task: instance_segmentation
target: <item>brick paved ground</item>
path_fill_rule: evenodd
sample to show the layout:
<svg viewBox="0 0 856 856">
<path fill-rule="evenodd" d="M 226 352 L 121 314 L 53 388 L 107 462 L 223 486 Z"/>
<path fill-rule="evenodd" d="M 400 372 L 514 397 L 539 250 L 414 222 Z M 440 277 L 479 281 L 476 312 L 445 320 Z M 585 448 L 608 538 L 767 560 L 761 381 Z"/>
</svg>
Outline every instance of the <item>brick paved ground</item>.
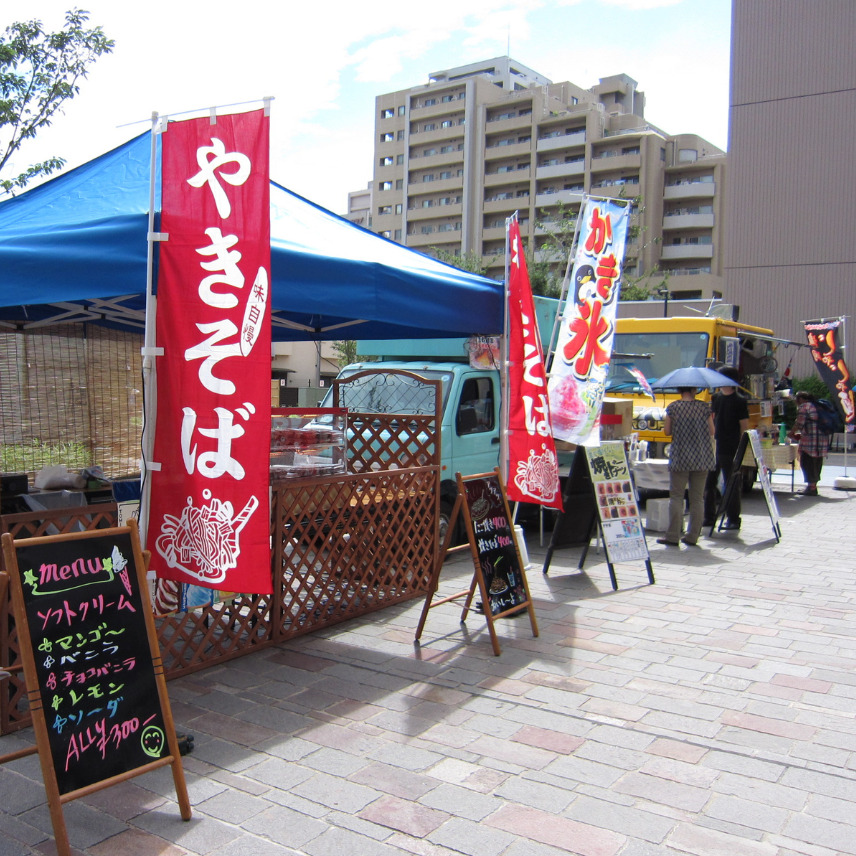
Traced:
<svg viewBox="0 0 856 856">
<path fill-rule="evenodd" d="M 184 761 L 194 813 L 189 823 L 180 821 L 169 772 L 151 773 L 64 807 L 74 853 L 89 856 L 287 856 L 379 856 L 385 854 L 497 856 L 672 856 L 770 856 L 856 854 L 856 590 L 853 494 L 823 487 L 819 498 L 792 497 L 781 480 L 777 489 L 783 537 L 777 545 L 758 489 L 744 504 L 744 530 L 704 539 L 702 548 L 664 548 L 649 539 L 657 585 L 648 586 L 642 565 L 617 565 L 620 590 L 612 592 L 603 558 L 591 551 L 583 572 L 576 571 L 579 549 L 557 551 L 548 577 L 542 575 L 537 533 L 528 535 L 531 583 L 541 635 L 533 639 L 526 616 L 497 622 L 503 655 L 493 657 L 482 617 L 471 615 L 462 631 L 454 604 L 431 610 L 420 648 L 412 644 L 422 602 L 413 602 L 168 684 L 178 730 L 194 733 L 196 748 Z M 0 766 L 0 855 L 54 854 L 51 826 L 36 757 Z M 449 560 L 440 583 L 444 593 L 465 587 L 473 571 L 468 558 Z M 2 753 L 32 738 L 29 732 L 0 739 Z"/>
</svg>

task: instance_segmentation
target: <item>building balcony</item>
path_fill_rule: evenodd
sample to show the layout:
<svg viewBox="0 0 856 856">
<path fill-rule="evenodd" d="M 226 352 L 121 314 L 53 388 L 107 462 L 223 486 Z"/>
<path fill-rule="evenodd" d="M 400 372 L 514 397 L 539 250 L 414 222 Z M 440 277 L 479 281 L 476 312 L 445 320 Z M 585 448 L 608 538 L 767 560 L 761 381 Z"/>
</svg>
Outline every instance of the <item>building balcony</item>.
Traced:
<svg viewBox="0 0 856 856">
<path fill-rule="evenodd" d="M 603 157 L 592 157 L 590 163 L 590 168 L 592 173 L 606 171 L 606 170 L 613 171 L 625 169 L 640 169 L 642 162 L 640 154 L 630 154 L 626 155 L 618 155 Z"/>
<path fill-rule="evenodd" d="M 532 128 L 532 114 L 521 116 L 516 116 L 504 119 L 487 119 L 485 126 L 486 133 L 493 134 L 508 132 L 519 132 Z"/>
<path fill-rule="evenodd" d="M 464 150 L 457 150 L 450 152 L 439 152 L 433 155 L 426 155 L 412 156 L 409 162 L 410 168 L 423 170 L 435 167 L 450 167 L 455 168 L 463 166 L 464 156 Z"/>
<path fill-rule="evenodd" d="M 695 259 L 713 259 L 713 244 L 668 244 L 662 246 L 661 253 L 661 259 L 664 261 L 671 261 Z"/>
<path fill-rule="evenodd" d="M 536 169 L 536 179 L 540 180 L 554 178 L 577 177 L 585 174 L 585 160 L 562 163 L 546 166 L 538 166 Z"/>
<path fill-rule="evenodd" d="M 576 147 L 584 145 L 586 141 L 586 133 L 585 129 L 581 129 L 570 134 L 563 134 L 555 137 L 539 138 L 536 144 L 536 150 L 538 153 L 559 150 L 572 147 Z"/>
<path fill-rule="evenodd" d="M 429 247 L 455 245 L 460 246 L 461 240 L 461 232 L 435 232 L 424 234 L 420 232 L 412 234 L 408 234 L 406 240 L 406 246 L 423 250 Z"/>
<path fill-rule="evenodd" d="M 522 183 L 528 186 L 529 182 L 529 167 L 522 169 L 516 169 L 509 172 L 484 174 L 484 187 L 495 187 L 507 185 L 519 185 Z"/>
<path fill-rule="evenodd" d="M 481 237 L 483 242 L 496 241 L 504 238 L 506 234 L 506 228 L 504 225 L 500 227 L 487 227 L 482 230 Z"/>
<path fill-rule="evenodd" d="M 520 157 L 531 157 L 531 140 L 523 143 L 516 143 L 505 145 L 495 145 L 485 148 L 484 153 L 484 161 Z"/>
<path fill-rule="evenodd" d="M 439 179 L 427 182 L 422 181 L 421 178 L 407 184 L 407 194 L 409 198 L 422 195 L 455 191 L 462 192 L 462 176 L 456 176 L 448 179 Z"/>
<path fill-rule="evenodd" d="M 664 200 L 670 200 L 690 199 L 703 198 L 713 198 L 716 194 L 716 186 L 714 182 L 696 182 L 692 183 L 675 185 L 669 185 L 664 188 Z"/>
<path fill-rule="evenodd" d="M 425 107 L 416 107 L 413 99 L 411 99 L 411 107 L 409 115 L 411 121 L 424 121 L 436 118 L 454 115 L 455 120 L 463 116 L 464 106 L 466 103 L 465 99 L 457 99 L 450 102 L 442 102 L 439 98 L 436 104 Z"/>
<path fill-rule="evenodd" d="M 711 213 L 707 214 L 682 214 L 664 215 L 663 220 L 663 230 L 684 229 L 712 229 L 714 226 L 714 214 Z"/>
<path fill-rule="evenodd" d="M 437 205 L 428 207 L 415 207 L 407 210 L 407 218 L 408 222 L 422 221 L 427 220 L 435 220 L 440 217 L 460 217 L 462 214 L 462 203 L 442 206 Z"/>
<path fill-rule="evenodd" d="M 451 141 L 459 142 L 463 141 L 465 126 L 461 125 L 456 125 L 446 128 L 438 127 L 430 131 L 423 131 L 420 124 L 417 130 L 412 131 L 409 136 L 408 142 L 413 152 L 418 153 L 421 147 L 437 143 L 441 143 Z"/>
<path fill-rule="evenodd" d="M 638 180 L 623 179 L 619 179 L 606 184 L 598 186 L 593 182 L 590 189 L 591 195 L 609 198 L 624 198 L 631 199 L 639 194 L 640 188 Z"/>
<path fill-rule="evenodd" d="M 515 211 L 521 209 L 529 210 L 531 197 L 512 197 L 514 198 L 489 201 L 483 202 L 483 212 L 485 215 L 492 214 L 502 214 L 509 215 Z"/>
<path fill-rule="evenodd" d="M 560 190 L 552 193 L 538 193 L 535 197 L 535 203 L 537 208 L 542 208 L 559 205 L 560 203 L 566 206 L 575 204 L 579 205 L 582 201 L 583 197 L 583 191 Z"/>
</svg>

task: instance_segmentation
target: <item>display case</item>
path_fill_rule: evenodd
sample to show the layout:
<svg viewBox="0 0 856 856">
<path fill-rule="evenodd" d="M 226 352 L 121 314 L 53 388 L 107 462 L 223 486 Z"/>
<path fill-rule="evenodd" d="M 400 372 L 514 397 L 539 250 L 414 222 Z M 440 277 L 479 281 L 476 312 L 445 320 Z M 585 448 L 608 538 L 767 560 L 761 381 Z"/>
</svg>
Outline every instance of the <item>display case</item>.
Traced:
<svg viewBox="0 0 856 856">
<path fill-rule="evenodd" d="M 346 461 L 347 411 L 343 408 L 273 408 L 272 413 L 270 456 L 270 474 L 272 482 L 288 479 L 333 475 L 346 472 Z"/>
</svg>

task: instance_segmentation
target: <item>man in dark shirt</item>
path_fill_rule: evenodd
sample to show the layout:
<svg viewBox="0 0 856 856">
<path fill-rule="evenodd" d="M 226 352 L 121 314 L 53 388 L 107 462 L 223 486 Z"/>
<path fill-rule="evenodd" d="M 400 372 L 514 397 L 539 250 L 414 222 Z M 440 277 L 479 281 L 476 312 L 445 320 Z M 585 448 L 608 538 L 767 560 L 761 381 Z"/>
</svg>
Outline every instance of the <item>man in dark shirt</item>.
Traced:
<svg viewBox="0 0 856 856">
<path fill-rule="evenodd" d="M 721 472 L 726 486 L 734 468 L 734 460 L 742 435 L 749 427 L 749 413 L 746 399 L 736 391 L 736 387 L 721 387 L 719 392 L 712 397 L 711 408 L 714 416 L 716 455 L 716 468 L 709 473 L 705 487 L 705 499 L 704 526 L 715 526 L 718 503 L 718 489 L 719 476 Z M 723 529 L 738 530 L 741 524 L 741 493 L 742 485 L 737 485 L 730 496 L 726 512 L 726 520 Z M 719 371 L 728 378 L 737 381 L 739 377 L 737 369 L 726 367 Z"/>
</svg>

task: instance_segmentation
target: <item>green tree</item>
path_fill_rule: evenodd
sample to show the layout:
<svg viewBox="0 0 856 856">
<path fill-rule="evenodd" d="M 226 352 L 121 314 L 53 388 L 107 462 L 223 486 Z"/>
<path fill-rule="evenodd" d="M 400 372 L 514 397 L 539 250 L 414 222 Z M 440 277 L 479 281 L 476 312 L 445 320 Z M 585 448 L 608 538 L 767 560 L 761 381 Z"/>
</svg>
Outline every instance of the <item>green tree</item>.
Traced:
<svg viewBox="0 0 856 856">
<path fill-rule="evenodd" d="M 357 361 L 357 344 L 355 340 L 342 340 L 333 342 L 333 348 L 336 352 L 338 356 L 339 369 Z"/>
<path fill-rule="evenodd" d="M 0 174 L 24 142 L 35 137 L 40 130 L 50 125 L 64 103 L 78 95 L 80 81 L 87 76 L 89 68 L 102 54 L 112 52 L 114 41 L 106 38 L 101 28 L 87 29 L 88 12 L 76 9 L 66 13 L 64 26 L 60 31 L 52 33 L 45 31 L 40 20 L 12 23 L 0 38 L 0 159 Z M 66 164 L 62 157 L 53 157 L 33 165 L 18 175 L 0 180 L 0 189 L 8 194 L 23 188 L 33 179 L 51 174 Z"/>
<path fill-rule="evenodd" d="M 448 250 L 436 247 L 431 247 L 430 252 L 437 260 L 453 266 L 459 269 L 467 271 L 478 275 L 487 276 L 488 264 L 485 259 L 473 251 L 469 251 L 461 255 L 456 254 Z"/>
<path fill-rule="evenodd" d="M 527 261 L 533 293 L 559 298 L 576 235 L 578 214 L 577 208 L 560 202 L 555 209 L 550 209 L 549 213 L 542 212 L 535 226 L 543 235 L 537 246 L 538 258 L 531 248 L 527 253 Z M 656 267 L 634 278 L 624 271 L 619 299 L 623 301 L 647 299 L 668 285 L 669 274 Z M 630 240 L 640 237 L 641 231 L 637 224 L 631 224 L 626 237 Z M 631 202 L 638 215 L 644 210 L 641 197 L 634 197 Z"/>
</svg>

